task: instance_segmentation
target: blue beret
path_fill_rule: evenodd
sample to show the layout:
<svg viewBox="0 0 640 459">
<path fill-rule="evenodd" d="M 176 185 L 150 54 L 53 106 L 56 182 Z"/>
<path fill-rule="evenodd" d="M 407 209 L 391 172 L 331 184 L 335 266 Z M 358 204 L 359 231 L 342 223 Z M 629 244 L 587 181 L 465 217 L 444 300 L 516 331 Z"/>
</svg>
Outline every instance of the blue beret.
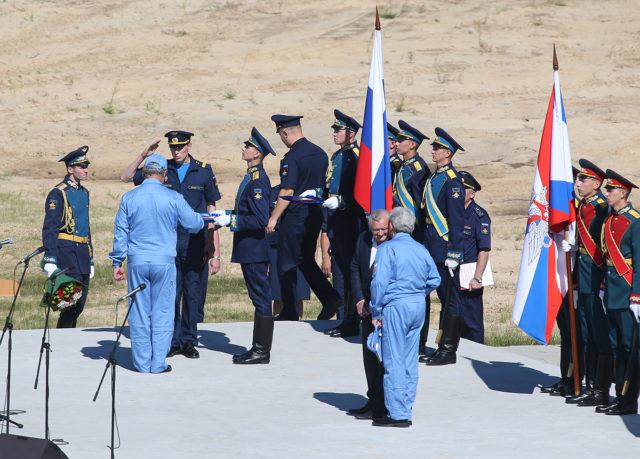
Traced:
<svg viewBox="0 0 640 459">
<path fill-rule="evenodd" d="M 161 155 L 154 153 L 147 157 L 145 161 L 144 166 L 158 169 L 167 170 L 167 162 L 166 158 Z"/>
<path fill-rule="evenodd" d="M 465 187 L 469 188 L 476 191 L 480 191 L 481 189 L 481 185 L 477 181 L 469 172 L 462 170 L 461 170 L 457 172 L 460 176 Z"/>
<path fill-rule="evenodd" d="M 245 145 L 252 146 L 259 150 L 263 156 L 267 156 L 268 154 L 272 154 L 276 157 L 276 154 L 272 148 L 269 143 L 259 132 L 254 126 L 251 131 L 251 135 L 249 139 L 245 141 Z"/>
<path fill-rule="evenodd" d="M 445 131 L 441 127 L 436 127 L 435 131 L 436 137 L 431 145 L 438 148 L 444 148 L 449 149 L 453 153 L 459 150 L 464 151 L 464 149 Z"/>
<path fill-rule="evenodd" d="M 362 126 L 352 117 L 348 116 L 336 109 L 334 109 L 335 121 L 331 127 L 334 129 L 348 129 L 357 133 Z"/>
<path fill-rule="evenodd" d="M 185 131 L 178 130 L 174 130 L 166 133 L 165 135 L 168 139 L 168 143 L 170 146 L 179 145 L 185 145 L 191 142 L 191 137 L 195 135 L 195 134 Z"/>
<path fill-rule="evenodd" d="M 387 130 L 388 138 L 397 141 L 398 139 L 397 137 L 399 133 L 399 130 L 389 123 L 387 123 Z"/>
<path fill-rule="evenodd" d="M 412 140 L 420 144 L 424 140 L 429 138 L 413 127 L 404 121 L 400 119 L 399 124 L 400 130 L 398 134 L 398 140 L 402 140 L 401 138 Z"/>
<path fill-rule="evenodd" d="M 276 127 L 276 132 L 281 128 L 300 125 L 300 120 L 304 116 L 293 116 L 278 114 L 271 116 L 271 120 L 275 123 Z"/>
<path fill-rule="evenodd" d="M 81 164 L 91 164 L 87 157 L 87 153 L 89 149 L 89 147 L 85 145 L 69 153 L 59 160 L 59 162 L 64 162 L 68 168 L 70 166 L 75 166 Z"/>
</svg>

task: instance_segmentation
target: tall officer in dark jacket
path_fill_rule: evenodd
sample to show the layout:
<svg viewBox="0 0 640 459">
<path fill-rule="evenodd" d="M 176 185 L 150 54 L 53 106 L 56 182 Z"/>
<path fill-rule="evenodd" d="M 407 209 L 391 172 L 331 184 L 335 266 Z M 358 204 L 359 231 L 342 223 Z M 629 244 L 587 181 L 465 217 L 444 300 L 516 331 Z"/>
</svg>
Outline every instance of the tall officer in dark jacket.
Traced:
<svg viewBox="0 0 640 459">
<path fill-rule="evenodd" d="M 615 384 L 616 398 L 612 403 L 596 407 L 596 411 L 611 415 L 636 414 L 638 409 L 638 378 L 637 371 L 632 375 L 625 375 L 629 358 L 637 359 L 638 355 L 630 356 L 632 341 L 633 329 L 636 325 L 634 318 L 640 314 L 640 215 L 627 200 L 631 190 L 638 187 L 609 168 L 606 172 L 607 181 L 605 197 L 612 210 L 602 228 L 602 247 L 606 266 L 604 300 L 607 312 L 609 335 L 615 360 Z M 622 393 L 626 376 L 631 380 L 625 395 Z"/>
<path fill-rule="evenodd" d="M 89 283 L 94 274 L 94 268 L 89 217 L 89 191 L 80 184 L 87 178 L 90 161 L 87 159 L 88 146 L 83 146 L 69 153 L 58 162 L 65 162 L 67 174 L 63 180 L 50 191 L 46 199 L 42 236 L 45 253 L 42 262 L 44 271 L 50 276 L 56 269 L 65 269 L 74 264 L 75 268 L 66 273 L 86 285 L 81 298 L 74 306 L 61 312 L 56 328 L 76 328 L 77 319 L 83 310 L 86 301 Z"/>
<path fill-rule="evenodd" d="M 432 158 L 436 165 L 436 171 L 430 176 L 424 189 L 421 206 L 423 219 L 426 224 L 424 232 L 424 244 L 432 256 L 437 266 L 442 281 L 436 292 L 444 309 L 446 301 L 446 291 L 450 288 L 450 299 L 447 312 L 444 316 L 441 309 L 442 333 L 436 353 L 426 360 L 428 365 L 440 365 L 456 363 L 456 353 L 462 329 L 461 303 L 458 265 L 463 261 L 464 201 L 465 197 L 464 186 L 452 163 L 452 157 L 458 150 L 465 151 L 451 136 L 438 126 L 435 130 L 436 137 L 432 143 Z"/>
<path fill-rule="evenodd" d="M 248 169 L 239 187 L 233 211 L 227 211 L 213 220 L 217 226 L 229 226 L 233 234 L 233 246 L 231 262 L 240 263 L 247 290 L 255 309 L 252 347 L 247 352 L 233 356 L 233 364 L 248 364 L 269 363 L 274 326 L 271 302 L 271 292 L 268 276 L 268 242 L 265 230 L 269 217 L 270 204 L 269 195 L 271 188 L 270 181 L 263 167 L 263 160 L 267 155 L 275 153 L 266 139 L 254 127 L 242 150 L 242 159 L 247 162 Z"/>
<path fill-rule="evenodd" d="M 359 320 L 353 299 L 349 272 L 357 237 L 366 227 L 364 211 L 355 199 L 353 194 L 359 151 L 355 137 L 361 126 L 357 121 L 336 109 L 334 110 L 335 120 L 332 126 L 334 142 L 341 148 L 332 155 L 326 175 L 326 186 L 324 192 L 325 224 L 331 250 L 333 287 L 342 295 L 345 306 L 344 320 L 335 328 L 330 329 L 324 332 L 333 337 L 346 337 L 359 335 Z"/>
<path fill-rule="evenodd" d="M 475 202 L 476 192 L 481 190 L 481 186 L 473 176 L 468 171 L 459 171 L 459 175 L 465 187 L 465 195 L 464 242 L 464 263 L 476 263 L 476 268 L 474 274 L 468 285 L 462 285 L 461 298 L 463 325 L 461 337 L 467 339 L 484 344 L 483 301 L 483 291 L 482 278 L 489 259 L 489 253 L 491 249 L 491 220 L 487 212 Z"/>
<path fill-rule="evenodd" d="M 386 417 L 387 412 L 384 402 L 384 389 L 383 385 L 384 367 L 375 354 L 370 351 L 367 346 L 367 339 L 370 333 L 374 331 L 371 319 L 371 313 L 369 309 L 372 268 L 378 246 L 387 240 L 388 232 L 389 213 L 383 209 L 373 210 L 369 218 L 369 230 L 362 232 L 358 237 L 353 258 L 350 269 L 352 288 L 358 314 L 362 317 L 362 338 L 363 360 L 367 384 L 367 393 L 368 401 L 362 408 L 349 409 L 349 413 L 353 414 L 358 419 L 369 419 Z"/>
<path fill-rule="evenodd" d="M 609 213 L 608 205 L 601 189 L 606 173 L 587 159 L 579 159 L 581 168 L 577 176 L 576 187 L 581 200 L 577 210 L 577 221 L 578 245 L 572 244 L 567 241 L 562 241 L 564 252 L 578 250 L 574 276 L 577 280 L 579 312 L 585 359 L 585 391 L 580 395 L 566 398 L 566 402 L 585 406 L 595 406 L 607 404 L 609 400 L 609 393 L 613 375 L 613 358 L 608 333 L 607 319 L 600 296 L 604 275 L 603 258 L 601 247 L 601 236 L 603 224 Z"/>
<path fill-rule="evenodd" d="M 273 233 L 280 219 L 278 238 L 279 255 L 278 259 L 283 307 L 277 320 L 298 320 L 295 295 L 296 275 L 296 267 L 300 267 L 305 278 L 324 307 L 317 319 L 324 320 L 331 318 L 343 303 L 341 297 L 328 281 L 315 261 L 315 252 L 323 218 L 321 206 L 288 201 L 281 197 L 299 195 L 306 190 L 313 190 L 315 195 L 320 195 L 323 191 L 328 158 L 325 152 L 303 136 L 300 124 L 301 116 L 273 115 L 271 118 L 283 143 L 290 149 L 281 160 L 280 167 L 281 186 L 278 200 L 266 227 L 268 233 Z"/>
<path fill-rule="evenodd" d="M 176 280 L 175 327 L 169 357 L 181 353 L 188 358 L 199 358 L 199 353 L 196 347 L 198 343 L 197 332 L 198 314 L 203 302 L 207 278 L 204 274 L 207 265 L 210 274 L 216 274 L 220 268 L 219 238 L 211 222 L 208 227 L 196 234 L 191 234 L 179 227 L 178 232 L 176 266 L 177 276 Z M 167 176 L 165 186 L 181 194 L 194 211 L 201 213 L 216 211 L 215 203 L 220 199 L 217 183 L 210 164 L 196 160 L 191 155 L 193 133 L 177 130 L 167 132 L 168 144 L 173 158 L 168 160 Z M 159 139 L 144 150 L 129 166 L 120 178 L 126 182 L 133 179 L 135 186 L 143 182 L 142 169 L 137 169 L 141 162 L 158 148 Z"/>
<path fill-rule="evenodd" d="M 397 152 L 397 148 L 399 129 L 398 129 L 389 123 L 387 123 L 387 135 L 389 147 L 389 151 L 391 168 L 391 173 L 392 181 L 395 177 L 396 171 L 402 164 L 402 160 Z"/>
</svg>

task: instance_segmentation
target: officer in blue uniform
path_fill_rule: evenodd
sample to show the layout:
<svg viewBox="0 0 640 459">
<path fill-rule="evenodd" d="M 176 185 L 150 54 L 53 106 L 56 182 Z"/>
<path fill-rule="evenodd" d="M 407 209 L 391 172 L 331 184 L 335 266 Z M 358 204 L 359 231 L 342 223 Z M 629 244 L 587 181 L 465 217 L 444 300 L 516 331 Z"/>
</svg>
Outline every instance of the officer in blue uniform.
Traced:
<svg viewBox="0 0 640 459">
<path fill-rule="evenodd" d="M 397 154 L 402 158 L 402 162 L 397 168 L 393 180 L 393 207 L 401 206 L 410 210 L 417 218 L 425 184 L 430 175 L 430 171 L 426 163 L 417 151 L 423 140 L 430 138 L 428 137 L 401 119 L 399 123 L 400 130 L 397 136 L 398 140 L 396 148 Z M 413 236 L 420 243 L 423 238 L 423 223 L 418 220 Z"/>
<path fill-rule="evenodd" d="M 358 336 L 359 332 L 359 317 L 356 310 L 351 288 L 350 266 L 358 236 L 366 226 L 365 212 L 355 199 L 353 194 L 359 153 L 359 149 L 355 137 L 361 126 L 356 120 L 336 109 L 334 112 L 335 120 L 332 124 L 334 143 L 341 147 L 332 155 L 326 175 L 326 185 L 323 196 L 325 200 L 322 206 L 326 208 L 325 217 L 325 229 L 329 240 L 331 253 L 333 286 L 342 296 L 345 306 L 344 319 L 337 327 L 329 329 L 324 333 L 334 337 Z"/>
<path fill-rule="evenodd" d="M 298 320 L 298 313 L 296 309 L 295 290 L 297 272 L 295 268 L 299 266 L 305 278 L 323 306 L 318 320 L 326 320 L 332 317 L 343 303 L 339 294 L 330 284 L 314 260 L 317 242 L 323 218 L 320 205 L 313 205 L 285 200 L 283 196 L 298 196 L 306 190 L 312 191 L 314 195 L 320 195 L 324 189 L 325 175 L 328 164 L 328 157 L 324 151 L 303 136 L 300 124 L 301 116 L 273 115 L 271 118 L 283 143 L 290 149 L 281 160 L 280 169 L 281 186 L 278 200 L 266 227 L 268 233 L 273 233 L 280 219 L 278 234 L 279 255 L 278 259 L 283 309 L 277 320 Z"/>
<path fill-rule="evenodd" d="M 387 123 L 387 134 L 389 147 L 389 151 L 391 167 L 391 173 L 392 181 L 395 176 L 396 171 L 402 165 L 402 160 L 397 152 L 397 148 L 399 129 L 398 129 L 389 123 Z"/>
<path fill-rule="evenodd" d="M 146 159 L 143 171 L 144 180 L 141 186 L 130 191 L 123 196 L 114 223 L 114 237 L 113 250 L 109 255 L 113 262 L 114 279 L 121 280 L 125 279 L 124 260 L 128 263 L 127 270 L 128 286 L 130 291 L 144 283 L 148 287 L 138 293 L 131 305 L 129 317 L 131 345 L 134 365 L 140 373 L 163 373 L 171 371 L 171 366 L 166 364 L 166 357 L 171 344 L 174 326 L 176 274 L 176 244 L 178 223 L 185 232 L 196 233 L 202 230 L 204 223 L 202 217 L 192 209 L 182 196 L 163 187 L 167 172 L 167 160 L 159 154 L 152 154 Z"/>
<path fill-rule="evenodd" d="M 212 222 L 208 227 L 196 234 L 190 234 L 181 228 L 178 229 L 176 271 L 175 329 L 169 357 L 181 353 L 188 358 L 199 358 L 199 353 L 196 347 L 198 343 L 197 334 L 198 312 L 203 304 L 207 278 L 202 272 L 208 268 L 209 274 L 216 274 L 220 267 L 219 237 Z M 191 137 L 195 135 L 190 132 L 177 130 L 167 132 L 168 144 L 173 158 L 168 161 L 166 187 L 182 194 L 186 201 L 198 213 L 215 212 L 215 202 L 221 199 L 215 176 L 209 164 L 197 160 L 189 154 L 192 148 Z M 152 144 L 137 158 L 133 161 L 122 175 L 121 180 L 126 181 L 133 179 L 135 186 L 143 182 L 142 170 L 137 168 L 143 160 L 158 148 L 159 140 Z"/>
<path fill-rule="evenodd" d="M 421 219 L 425 222 L 424 235 L 424 244 L 431 254 L 438 268 L 442 281 L 437 291 L 442 306 L 440 323 L 443 334 L 440 339 L 438 349 L 431 357 L 420 358 L 429 365 L 442 365 L 456 363 L 456 353 L 463 325 L 459 278 L 459 265 L 463 259 L 464 202 L 465 196 L 464 186 L 457 172 L 451 163 L 453 155 L 459 150 L 465 151 L 447 132 L 437 126 L 435 130 L 436 137 L 432 143 L 432 158 L 436 165 L 436 171 L 430 176 L 424 189 L 421 205 Z M 448 310 L 444 313 L 446 303 L 447 289 L 450 293 Z"/>
<path fill-rule="evenodd" d="M 94 274 L 94 266 L 89 217 L 89 191 L 80 184 L 87 178 L 89 162 L 87 155 L 89 146 L 83 146 L 69 153 L 58 161 L 65 163 L 67 174 L 63 180 L 50 191 L 46 199 L 42 236 L 45 253 L 42 262 L 44 271 L 50 276 L 57 269 L 64 269 L 72 266 L 76 267 L 66 273 L 86 285 L 81 298 L 74 306 L 61 312 L 56 328 L 75 328 L 86 301 L 89 283 Z"/>
<path fill-rule="evenodd" d="M 606 174 L 607 181 L 605 196 L 612 211 L 602 227 L 602 247 L 606 265 L 605 279 L 604 302 L 606 307 L 610 341 L 615 359 L 615 387 L 616 397 L 612 403 L 596 407 L 596 411 L 610 415 L 618 415 L 637 414 L 638 406 L 638 380 L 637 363 L 638 355 L 630 356 L 633 328 L 637 326 L 635 320 L 640 314 L 640 215 L 627 200 L 631 190 L 638 187 L 611 169 L 607 169 Z M 636 364 L 631 366 L 634 374 L 626 374 L 629 359 L 634 359 Z M 630 382 L 624 394 L 625 378 Z"/>
<path fill-rule="evenodd" d="M 246 352 L 233 357 L 233 364 L 269 364 L 274 324 L 271 303 L 271 291 L 268 276 L 269 257 L 268 252 L 268 239 L 265 231 L 270 213 L 269 195 L 271 187 L 269 179 L 263 167 L 263 160 L 267 155 L 275 153 L 266 139 L 253 127 L 251 133 L 242 150 L 242 158 L 247 164 L 248 168 L 238 190 L 233 211 L 228 211 L 214 219 L 215 224 L 222 227 L 229 226 L 233 234 L 232 262 L 240 263 L 246 286 L 255 310 L 252 347 Z"/>
<path fill-rule="evenodd" d="M 391 239 L 381 245 L 377 250 L 375 259 L 371 284 L 371 295 L 370 308 L 373 325 L 382 326 L 382 359 L 384 367 L 384 375 L 383 380 L 385 405 L 389 413 L 388 417 L 373 419 L 373 426 L 410 427 L 412 418 L 412 407 L 415 400 L 418 380 L 418 343 L 425 312 L 425 299 L 431 291 L 440 284 L 440 276 L 431 256 L 424 246 L 410 237 L 416 223 L 414 215 L 408 209 L 400 207 L 392 209 L 389 222 L 389 235 Z"/>
<path fill-rule="evenodd" d="M 481 186 L 473 176 L 468 171 L 459 171 L 458 173 L 465 187 L 465 201 L 463 241 L 465 263 L 476 263 L 476 269 L 473 277 L 467 286 L 462 285 L 461 295 L 462 315 L 463 319 L 462 338 L 484 344 L 483 301 L 483 292 L 482 277 L 488 262 L 491 245 L 491 220 L 487 212 L 475 202 L 476 193 L 481 190 Z"/>
</svg>

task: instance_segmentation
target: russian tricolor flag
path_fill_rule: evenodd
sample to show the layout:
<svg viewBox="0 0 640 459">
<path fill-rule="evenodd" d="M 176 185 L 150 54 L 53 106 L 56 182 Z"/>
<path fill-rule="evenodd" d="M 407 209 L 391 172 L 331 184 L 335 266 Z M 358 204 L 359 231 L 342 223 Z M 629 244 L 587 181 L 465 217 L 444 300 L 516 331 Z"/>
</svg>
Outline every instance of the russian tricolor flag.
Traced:
<svg viewBox="0 0 640 459">
<path fill-rule="evenodd" d="M 376 26 L 366 101 L 359 157 L 354 188 L 354 197 L 367 213 L 377 209 L 386 209 L 390 211 L 392 207 L 392 196 L 391 177 L 385 103 L 383 66 L 381 38 L 379 17 L 376 8 Z"/>
<path fill-rule="evenodd" d="M 568 273 L 565 254 L 562 250 L 561 243 L 565 236 L 565 231 L 569 231 L 568 240 L 574 242 L 576 216 L 573 201 L 573 183 L 572 166 L 567 125 L 560 87 L 559 74 L 555 69 L 553 87 L 544 126 L 534 180 L 530 204 L 512 319 L 526 334 L 543 344 L 548 344 L 559 308 L 568 289 Z"/>
</svg>

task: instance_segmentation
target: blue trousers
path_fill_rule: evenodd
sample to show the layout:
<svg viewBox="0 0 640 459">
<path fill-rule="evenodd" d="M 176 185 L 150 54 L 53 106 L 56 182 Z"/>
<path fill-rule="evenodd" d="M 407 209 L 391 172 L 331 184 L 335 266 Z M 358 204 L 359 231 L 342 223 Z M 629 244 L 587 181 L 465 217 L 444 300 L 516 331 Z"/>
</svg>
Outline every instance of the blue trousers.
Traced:
<svg viewBox="0 0 640 459">
<path fill-rule="evenodd" d="M 451 288 L 448 315 L 461 315 L 462 311 L 462 305 L 459 275 L 460 271 L 459 268 L 454 271 L 454 277 L 450 277 L 449 269 L 444 266 L 444 263 L 436 263 L 436 266 L 441 279 L 441 282 L 436 291 L 441 303 L 441 307 L 444 308 L 446 297 L 447 282 L 453 282 Z"/>
<path fill-rule="evenodd" d="M 241 268 L 249 296 L 255 308 L 256 315 L 264 317 L 272 316 L 271 290 L 267 274 L 268 270 L 268 262 L 261 263 L 241 263 Z"/>
<path fill-rule="evenodd" d="M 463 323 L 463 327 L 461 337 L 484 345 L 483 303 L 483 287 L 478 290 L 473 291 L 465 290 L 461 291 L 461 299 Z"/>
<path fill-rule="evenodd" d="M 160 373 L 167 368 L 166 356 L 170 348 L 174 325 L 175 280 L 176 278 L 175 263 L 169 263 L 161 264 L 144 263 L 140 264 L 128 264 L 128 280 L 129 288 L 136 288 L 142 283 L 146 284 L 147 288 L 137 293 L 129 314 L 130 335 L 134 366 L 140 373 Z"/>
<path fill-rule="evenodd" d="M 397 420 L 412 420 L 412 407 L 415 401 L 418 379 L 418 344 L 421 330 L 425 317 L 425 301 L 424 296 L 420 299 L 411 297 L 398 300 L 384 306 L 382 310 L 382 354 L 384 369 L 383 383 L 385 404 L 391 418 Z"/>
<path fill-rule="evenodd" d="M 190 341 L 195 347 L 198 343 L 197 334 L 198 312 L 200 304 L 203 304 L 203 294 L 202 255 L 196 257 L 187 253 L 187 256 L 176 256 L 175 261 L 174 272 L 176 275 L 176 285 L 174 327 L 174 332 L 171 345 L 174 347 L 181 347 Z"/>
</svg>

